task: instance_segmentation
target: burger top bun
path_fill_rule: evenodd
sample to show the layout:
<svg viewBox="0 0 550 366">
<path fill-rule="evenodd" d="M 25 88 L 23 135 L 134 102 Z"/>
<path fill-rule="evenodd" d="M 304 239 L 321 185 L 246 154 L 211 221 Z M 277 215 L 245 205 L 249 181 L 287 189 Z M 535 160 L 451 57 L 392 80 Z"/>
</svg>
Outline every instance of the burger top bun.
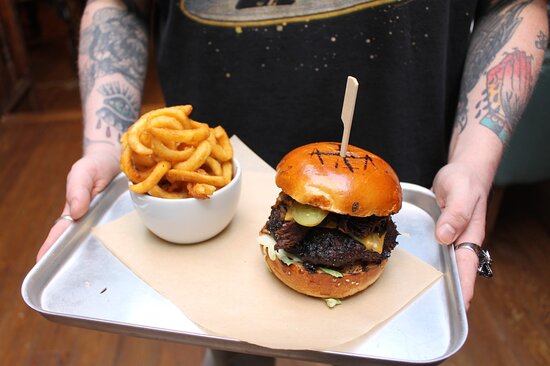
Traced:
<svg viewBox="0 0 550 366">
<path fill-rule="evenodd" d="M 278 164 L 276 170 L 276 185 L 298 202 L 320 208 L 335 213 L 361 217 L 373 215 L 386 216 L 398 212 L 402 204 L 402 192 L 398 177 L 390 165 L 381 158 L 372 153 L 349 144 L 345 158 L 340 156 L 340 144 L 333 142 L 320 142 L 301 146 L 289 152 Z"/>
</svg>

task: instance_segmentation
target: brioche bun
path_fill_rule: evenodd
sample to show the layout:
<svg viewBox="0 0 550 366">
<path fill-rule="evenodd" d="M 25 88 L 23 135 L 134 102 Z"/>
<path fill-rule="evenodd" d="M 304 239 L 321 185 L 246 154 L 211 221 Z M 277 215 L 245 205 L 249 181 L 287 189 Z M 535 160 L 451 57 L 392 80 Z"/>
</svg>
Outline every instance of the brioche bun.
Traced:
<svg viewBox="0 0 550 366">
<path fill-rule="evenodd" d="M 286 154 L 276 167 L 276 185 L 282 190 L 261 233 L 270 237 L 259 240 L 267 266 L 280 281 L 297 292 L 314 297 L 342 299 L 363 291 L 376 282 L 383 272 L 391 251 L 396 246 L 397 229 L 390 216 L 398 212 L 402 205 L 402 191 L 399 178 L 389 164 L 376 155 L 350 144 L 344 157 L 340 156 L 340 144 L 333 142 L 318 142 L 299 147 Z M 300 212 L 301 207 L 297 203 L 322 209 Z M 292 254 L 292 261 L 285 259 L 285 254 Z M 303 218 L 308 215 L 314 218 L 311 222 Z M 337 234 L 329 234 L 333 229 Z"/>
<path fill-rule="evenodd" d="M 279 280 L 289 287 L 300 293 L 314 297 L 323 298 L 331 298 L 342 299 L 351 296 L 364 290 L 375 282 L 379 278 L 383 271 L 387 262 L 387 259 L 378 264 L 371 264 L 361 271 L 343 272 L 343 277 L 338 278 L 326 273 L 320 271 L 310 272 L 304 267 L 302 263 L 296 263 L 287 265 L 277 258 L 274 260 L 270 260 L 266 247 L 262 247 L 265 261 L 270 270 Z"/>
<path fill-rule="evenodd" d="M 288 153 L 278 164 L 276 170 L 276 184 L 287 194 L 300 203 L 318 207 L 324 210 L 340 214 L 362 217 L 373 215 L 380 216 L 386 216 L 400 211 L 402 199 L 402 192 L 398 178 L 391 166 L 378 156 L 360 148 L 349 145 L 345 158 L 339 156 L 340 144 L 333 142 L 320 142 L 306 145 L 297 148 Z"/>
</svg>

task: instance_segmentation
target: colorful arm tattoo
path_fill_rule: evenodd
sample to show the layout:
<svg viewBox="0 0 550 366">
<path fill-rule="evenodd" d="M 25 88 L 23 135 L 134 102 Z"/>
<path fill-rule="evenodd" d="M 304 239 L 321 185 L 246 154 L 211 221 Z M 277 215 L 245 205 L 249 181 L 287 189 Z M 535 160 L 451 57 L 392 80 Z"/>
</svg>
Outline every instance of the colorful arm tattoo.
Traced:
<svg viewBox="0 0 550 366">
<path fill-rule="evenodd" d="M 504 59 L 496 66 L 488 71 L 488 67 L 512 36 L 522 21 L 520 13 L 533 0 L 527 0 L 510 5 L 510 1 L 502 1 L 495 5 L 491 15 L 487 16 L 479 26 L 473 37 L 465 67 L 455 126 L 462 132 L 468 123 L 468 95 L 483 76 L 486 75 L 486 89 L 484 93 L 485 100 L 477 103 L 476 108 L 484 107 L 485 113 L 478 111 L 475 118 L 482 117 L 481 124 L 493 130 L 503 142 L 507 141 L 521 111 L 530 94 L 533 82 L 531 66 L 531 58 L 521 51 L 517 50 L 505 55 Z M 494 123 L 488 123 L 491 119 Z M 495 122 L 500 127 L 496 127 Z"/>
<path fill-rule="evenodd" d="M 510 140 L 513 129 L 516 125 L 523 110 L 527 103 L 533 88 L 532 63 L 532 57 L 527 56 L 525 52 L 518 50 L 514 50 L 513 52 L 505 54 L 503 59 L 497 65 L 487 72 L 486 81 L 486 88 L 483 93 L 485 98 L 483 110 L 478 111 L 476 118 L 481 117 L 480 124 L 488 128 L 496 134 L 503 143 L 507 143 Z"/>
</svg>

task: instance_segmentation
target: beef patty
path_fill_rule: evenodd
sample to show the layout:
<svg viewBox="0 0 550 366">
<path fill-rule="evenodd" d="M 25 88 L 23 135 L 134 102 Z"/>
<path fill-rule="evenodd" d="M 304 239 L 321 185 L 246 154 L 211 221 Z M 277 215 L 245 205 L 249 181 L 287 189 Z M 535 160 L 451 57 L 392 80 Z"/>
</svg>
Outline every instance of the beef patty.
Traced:
<svg viewBox="0 0 550 366">
<path fill-rule="evenodd" d="M 294 200 L 282 191 L 273 207 L 265 228 L 276 240 L 275 248 L 284 250 L 301 258 L 308 269 L 312 270 L 319 266 L 337 269 L 349 266 L 358 265 L 365 266 L 371 263 L 379 263 L 388 257 L 397 244 L 396 239 L 399 234 L 395 224 L 389 216 L 385 217 L 372 216 L 360 217 L 330 213 L 320 225 L 311 228 L 303 226 L 294 221 L 284 221 L 286 212 Z M 360 242 L 352 237 L 364 237 L 373 233 L 384 235 L 384 245 L 381 253 L 369 250 Z"/>
</svg>

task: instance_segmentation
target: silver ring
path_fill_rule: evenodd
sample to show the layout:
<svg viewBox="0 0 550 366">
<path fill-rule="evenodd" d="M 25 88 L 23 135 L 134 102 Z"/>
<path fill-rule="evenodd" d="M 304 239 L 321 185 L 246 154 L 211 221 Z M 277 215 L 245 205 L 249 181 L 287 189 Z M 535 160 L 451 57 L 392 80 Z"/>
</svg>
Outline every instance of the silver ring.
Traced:
<svg viewBox="0 0 550 366">
<path fill-rule="evenodd" d="M 64 214 L 62 215 L 58 218 L 55 220 L 55 224 L 59 222 L 61 220 L 66 220 L 72 222 L 76 221 L 68 214 Z"/>
<path fill-rule="evenodd" d="M 470 242 L 464 242 L 454 246 L 455 251 L 461 248 L 465 248 L 471 250 L 477 255 L 479 262 L 477 271 L 479 275 L 485 278 L 489 278 L 493 277 L 492 264 L 492 259 L 488 251 L 481 248 L 481 246 Z"/>
</svg>

